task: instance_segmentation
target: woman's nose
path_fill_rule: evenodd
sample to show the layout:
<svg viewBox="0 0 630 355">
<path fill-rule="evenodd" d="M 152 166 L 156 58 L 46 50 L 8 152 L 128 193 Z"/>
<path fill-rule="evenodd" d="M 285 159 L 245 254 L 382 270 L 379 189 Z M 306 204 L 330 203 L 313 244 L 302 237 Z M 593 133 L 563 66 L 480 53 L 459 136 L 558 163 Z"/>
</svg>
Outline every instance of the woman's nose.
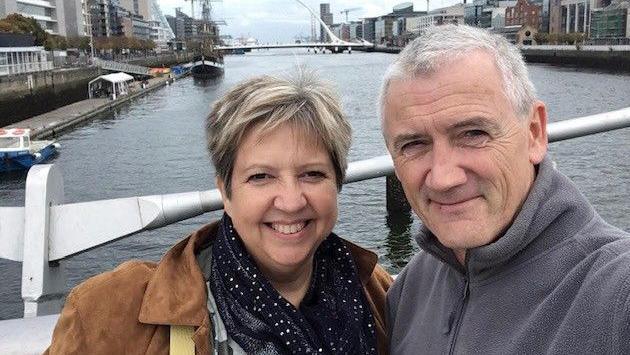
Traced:
<svg viewBox="0 0 630 355">
<path fill-rule="evenodd" d="M 307 203 L 307 200 L 303 190 L 298 181 L 293 181 L 295 182 L 286 183 L 279 187 L 277 194 L 274 201 L 274 205 L 276 208 L 285 212 L 295 212 L 299 211 L 305 207 Z"/>
</svg>

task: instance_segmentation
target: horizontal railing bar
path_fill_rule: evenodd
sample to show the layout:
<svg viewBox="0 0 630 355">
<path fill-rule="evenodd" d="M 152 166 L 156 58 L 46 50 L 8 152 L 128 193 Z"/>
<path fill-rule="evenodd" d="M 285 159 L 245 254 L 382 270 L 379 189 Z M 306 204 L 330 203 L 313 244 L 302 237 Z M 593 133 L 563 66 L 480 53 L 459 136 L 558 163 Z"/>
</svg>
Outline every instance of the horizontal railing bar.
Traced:
<svg viewBox="0 0 630 355">
<path fill-rule="evenodd" d="M 49 237 L 49 261 L 58 260 L 72 256 L 144 230 L 155 229 L 212 211 L 220 210 L 223 206 L 218 189 L 204 191 L 135 197 L 67 204 L 51 207 L 53 223 Z M 630 126 L 630 107 L 620 110 L 552 123 L 548 124 L 548 142 L 555 142 Z M 22 229 L 4 219 L 19 215 L 23 207 L 0 207 L 0 258 L 22 261 Z M 389 154 L 350 163 L 346 175 L 345 184 L 394 174 L 393 164 Z"/>
</svg>

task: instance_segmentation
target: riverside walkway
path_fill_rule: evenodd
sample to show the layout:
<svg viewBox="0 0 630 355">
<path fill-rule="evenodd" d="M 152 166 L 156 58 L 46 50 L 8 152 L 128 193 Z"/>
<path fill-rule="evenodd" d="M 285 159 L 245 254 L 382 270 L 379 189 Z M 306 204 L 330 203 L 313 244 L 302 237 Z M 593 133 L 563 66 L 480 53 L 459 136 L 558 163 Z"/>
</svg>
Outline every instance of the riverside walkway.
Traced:
<svg viewBox="0 0 630 355">
<path fill-rule="evenodd" d="M 31 129 L 31 138 L 44 138 L 54 136 L 59 133 L 85 121 L 94 117 L 99 114 L 122 104 L 165 85 L 169 79 L 168 77 L 160 77 L 148 79 L 148 86 L 142 89 L 139 82 L 135 82 L 131 87 L 128 95 L 122 96 L 115 100 L 107 98 L 101 98 L 85 99 L 40 115 L 9 125 L 2 128 L 26 128 Z"/>
</svg>

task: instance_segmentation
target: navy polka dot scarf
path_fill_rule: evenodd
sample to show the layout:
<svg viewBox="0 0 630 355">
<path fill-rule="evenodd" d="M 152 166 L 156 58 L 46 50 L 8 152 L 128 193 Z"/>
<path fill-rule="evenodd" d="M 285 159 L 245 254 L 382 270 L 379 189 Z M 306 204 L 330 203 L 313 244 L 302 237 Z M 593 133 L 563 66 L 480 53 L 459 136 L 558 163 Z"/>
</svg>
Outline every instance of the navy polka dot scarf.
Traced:
<svg viewBox="0 0 630 355">
<path fill-rule="evenodd" d="M 249 354 L 311 354 L 315 353 L 340 354 L 376 354 L 376 337 L 373 316 L 364 294 L 353 259 L 342 240 L 334 234 L 329 235 L 318 248 L 314 256 L 314 269 L 310 287 L 298 310 L 282 297 L 263 276 L 246 250 L 232 224 L 230 217 L 225 213 L 217 237 L 212 247 L 211 275 L 208 281 L 220 315 L 225 324 L 228 334 Z"/>
</svg>

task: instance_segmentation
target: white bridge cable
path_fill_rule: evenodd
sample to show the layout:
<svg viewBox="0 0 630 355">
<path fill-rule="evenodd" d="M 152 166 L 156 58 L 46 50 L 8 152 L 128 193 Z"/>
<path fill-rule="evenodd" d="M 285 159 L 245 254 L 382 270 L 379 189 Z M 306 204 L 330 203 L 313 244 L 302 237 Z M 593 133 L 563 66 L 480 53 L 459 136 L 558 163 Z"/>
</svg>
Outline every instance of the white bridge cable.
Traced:
<svg viewBox="0 0 630 355">
<path fill-rule="evenodd" d="M 158 228 L 208 212 L 218 210 L 223 207 L 218 189 L 212 190 L 160 195 L 143 196 L 57 205 L 51 207 L 49 239 L 49 261 L 62 259 L 141 231 Z M 607 131 L 630 127 L 630 108 L 547 124 L 549 143 Z M 23 257 L 24 207 L 0 207 L 0 258 L 21 261 Z M 345 184 L 389 175 L 393 174 L 393 163 L 388 154 L 365 160 L 351 162 L 348 168 Z"/>
</svg>

